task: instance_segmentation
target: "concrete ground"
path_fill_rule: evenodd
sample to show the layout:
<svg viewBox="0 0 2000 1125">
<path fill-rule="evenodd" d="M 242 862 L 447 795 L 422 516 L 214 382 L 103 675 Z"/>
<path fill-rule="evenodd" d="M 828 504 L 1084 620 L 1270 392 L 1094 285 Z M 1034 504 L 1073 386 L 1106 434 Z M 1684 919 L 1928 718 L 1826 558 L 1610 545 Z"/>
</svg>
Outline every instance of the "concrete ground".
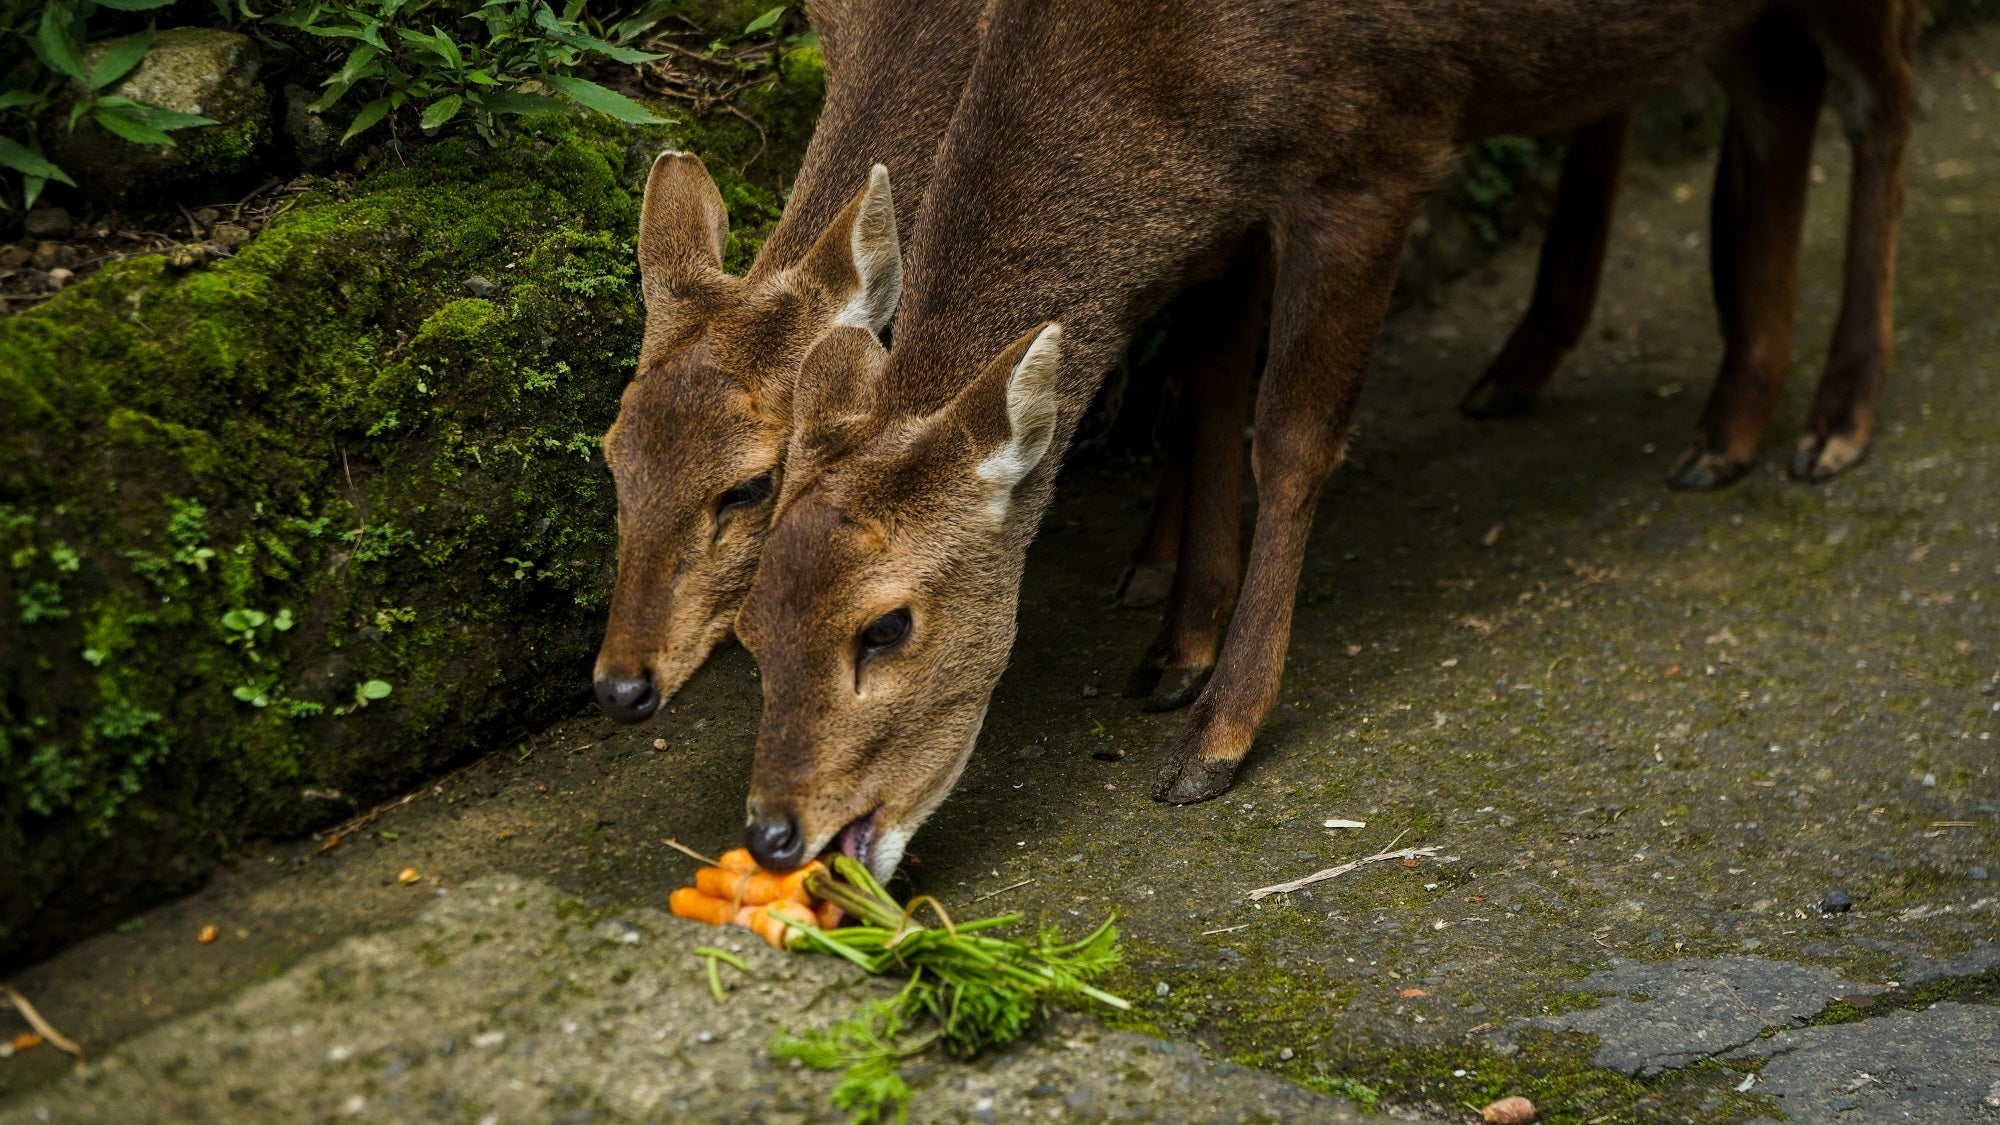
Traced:
<svg viewBox="0 0 2000 1125">
<path fill-rule="evenodd" d="M 2000 346 L 2000 32 L 1988 29 L 1935 44 L 1926 58 L 1903 241 L 1896 371 L 1870 460 L 1825 487 L 1792 484 L 1781 471 L 1818 367 L 1837 295 L 1846 154 L 1829 131 L 1809 223 L 1796 374 L 1759 471 L 1724 494 L 1673 495 L 1659 483 L 1687 435 L 1719 353 L 1705 277 L 1706 167 L 1636 168 L 1622 200 L 1599 319 L 1535 415 L 1474 425 L 1453 410 L 1524 304 L 1534 253 L 1524 247 L 1390 325 L 1353 460 L 1327 491 L 1307 568 L 1284 696 L 1232 794 L 1201 807 L 1162 807 L 1146 795 L 1181 718 L 1142 714 L 1117 692 L 1155 624 L 1106 597 L 1144 518 L 1143 468 L 1094 467 L 1067 479 L 1031 561 L 1016 659 L 968 776 L 915 844 L 908 885 L 968 910 L 1018 910 L 1080 928 L 1118 911 L 1130 961 L 1111 986 L 1137 1003 L 1114 1027 L 1077 1015 L 986 1061 L 918 1066 L 916 1120 L 1341 1120 L 1357 1098 L 1402 1116 L 1463 1121 L 1499 1094 L 1527 1094 L 1550 1121 L 2000 1121 L 2000 613 L 2000 454 L 1993 441 Z M 0 1060 L 0 1120 L 831 1120 L 829 1078 L 771 1062 L 763 1049 L 779 1024 L 829 1019 L 871 988 L 829 961 L 745 949 L 753 970 L 717 1008 L 689 948 L 719 935 L 659 913 L 691 868 L 664 840 L 725 848 L 740 816 L 759 699 L 750 661 L 731 651 L 644 729 L 582 716 L 474 763 L 323 849 L 318 841 L 271 845 L 194 894 L 73 949 L 11 981 L 96 1057 L 80 1078 L 46 1046 Z M 1381 863 L 1295 893 L 1250 902 L 1244 892 L 1380 850 L 1392 842 L 1440 849 L 1415 867 Z"/>
</svg>

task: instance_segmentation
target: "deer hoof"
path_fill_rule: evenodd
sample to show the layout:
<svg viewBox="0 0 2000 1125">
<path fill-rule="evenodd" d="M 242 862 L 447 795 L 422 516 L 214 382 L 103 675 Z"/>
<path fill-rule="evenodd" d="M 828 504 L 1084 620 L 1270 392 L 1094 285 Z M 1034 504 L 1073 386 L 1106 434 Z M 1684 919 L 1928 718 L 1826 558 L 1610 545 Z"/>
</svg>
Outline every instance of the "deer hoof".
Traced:
<svg viewBox="0 0 2000 1125">
<path fill-rule="evenodd" d="M 1215 759 L 1193 757 L 1185 761 L 1176 759 L 1161 771 L 1154 796 L 1156 800 L 1174 804 L 1190 804 L 1205 801 L 1221 795 L 1231 787 L 1240 759 Z"/>
<path fill-rule="evenodd" d="M 1468 418 L 1478 420 L 1518 416 L 1527 412 L 1532 408 L 1536 400 L 1534 394 L 1506 387 L 1497 381 L 1487 378 L 1474 385 L 1461 400 L 1459 411 Z"/>
<path fill-rule="evenodd" d="M 1791 477 L 1801 482 L 1820 483 L 1864 460 L 1869 447 L 1867 443 L 1838 435 L 1808 435 L 1800 438 L 1790 466 Z"/>
<path fill-rule="evenodd" d="M 1145 699 L 1149 697 L 1163 677 L 1164 669 L 1150 653 L 1132 671 L 1123 690 L 1123 694 L 1126 698 L 1137 699 Z"/>
<path fill-rule="evenodd" d="M 1735 482 L 1747 473 L 1752 464 L 1751 460 L 1734 458 L 1723 454 L 1706 451 L 1699 444 L 1689 448 L 1667 477 L 1667 486 L 1678 491 L 1708 491 L 1720 489 Z"/>
<path fill-rule="evenodd" d="M 1147 712 L 1161 712 L 1179 709 L 1190 704 L 1196 699 L 1207 682 L 1213 669 L 1213 664 L 1198 666 L 1169 666 L 1155 673 L 1157 681 L 1148 694 L 1142 709 Z"/>
<path fill-rule="evenodd" d="M 1128 568 L 1118 587 L 1115 597 L 1117 604 L 1123 608 L 1138 609 L 1155 607 L 1165 602 L 1171 588 L 1174 571 L 1172 567 L 1141 562 Z"/>
</svg>

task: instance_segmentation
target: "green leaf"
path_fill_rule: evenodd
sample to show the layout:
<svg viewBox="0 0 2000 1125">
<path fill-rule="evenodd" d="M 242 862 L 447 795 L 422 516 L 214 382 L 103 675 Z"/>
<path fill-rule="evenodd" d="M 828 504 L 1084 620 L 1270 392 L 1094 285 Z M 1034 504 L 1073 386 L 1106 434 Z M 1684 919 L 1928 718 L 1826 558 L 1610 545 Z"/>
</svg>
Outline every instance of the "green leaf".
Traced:
<svg viewBox="0 0 2000 1125">
<path fill-rule="evenodd" d="M 224 627 L 234 632 L 248 631 L 264 624 L 267 619 L 266 615 L 253 609 L 239 608 L 230 611 L 222 616 L 221 621 Z"/>
<path fill-rule="evenodd" d="M 160 145 L 173 146 L 174 142 L 166 132 L 134 116 L 129 108 L 94 106 L 88 115 L 109 132 L 135 144 Z"/>
<path fill-rule="evenodd" d="M 115 41 L 92 69 L 84 85 L 94 91 L 108 86 L 122 78 L 142 62 L 154 36 L 154 27 L 150 26 L 144 31 Z"/>
<path fill-rule="evenodd" d="M 378 700 L 388 697 L 392 692 L 392 686 L 387 682 L 380 680 L 369 680 L 360 685 L 358 692 L 360 697 L 370 700 Z"/>
<path fill-rule="evenodd" d="M 310 112 L 317 113 L 323 113 L 341 100 L 352 87 L 352 83 L 345 83 L 331 86 L 318 98 L 307 107 Z"/>
<path fill-rule="evenodd" d="M 666 121 L 639 103 L 593 82 L 572 76 L 544 74 L 542 80 L 559 92 L 587 108 L 624 122 L 635 124 L 660 124 Z"/>
<path fill-rule="evenodd" d="M 363 78 L 373 76 L 380 68 L 372 65 L 383 51 L 372 45 L 362 42 L 350 52 L 339 71 L 322 83 L 330 87 L 338 85 L 344 90 Z"/>
<path fill-rule="evenodd" d="M 64 10 L 59 4 L 49 3 L 44 6 L 36 41 L 37 54 L 53 69 L 80 82 L 85 80 L 86 75 L 79 45 L 59 15 Z"/>
<path fill-rule="evenodd" d="M 745 26 L 743 34 L 747 36 L 756 34 L 766 30 L 775 25 L 785 12 L 787 6 L 781 5 L 765 12 Z"/>
<path fill-rule="evenodd" d="M 25 105 L 38 104 L 46 101 L 45 96 L 25 89 L 0 90 L 0 109 L 7 109 Z"/>
<path fill-rule="evenodd" d="M 426 108 L 420 118 L 420 127 L 427 133 L 435 131 L 454 118 L 460 110 L 463 100 L 460 96 L 454 94 L 438 99 Z"/>
<path fill-rule="evenodd" d="M 520 115 L 553 112 L 563 107 L 559 100 L 545 95 L 521 92 L 496 92 L 481 95 L 479 99 L 480 107 L 491 113 L 515 115 Z"/>
<path fill-rule="evenodd" d="M 99 6 L 124 11 L 142 11 L 153 10 L 170 6 L 176 0 L 95 0 Z"/>
<path fill-rule="evenodd" d="M 461 71 L 464 66 L 463 57 L 457 45 L 446 32 L 434 25 L 433 30 L 434 43 L 441 56 L 454 71 Z"/>
<path fill-rule="evenodd" d="M 131 111 L 147 125 L 165 131 L 220 124 L 216 120 L 198 115 L 140 103 L 132 102 Z M 101 104 L 110 99 L 99 99 Z"/>
<path fill-rule="evenodd" d="M 62 169 L 47 160 L 37 151 L 10 138 L 0 136 L 0 164 L 26 176 L 53 180 L 74 187 L 76 183 Z"/>
<path fill-rule="evenodd" d="M 565 44 L 600 54 L 619 62 L 635 65 L 660 58 L 665 55 L 618 46 L 583 33 L 572 26 L 567 26 L 545 7 L 537 11 L 536 24 L 545 30 L 550 38 Z"/>
<path fill-rule="evenodd" d="M 377 99 L 365 105 L 357 114 L 342 137 L 342 144 L 370 128 L 380 121 L 389 111 L 392 106 L 392 100 L 386 97 Z"/>
</svg>

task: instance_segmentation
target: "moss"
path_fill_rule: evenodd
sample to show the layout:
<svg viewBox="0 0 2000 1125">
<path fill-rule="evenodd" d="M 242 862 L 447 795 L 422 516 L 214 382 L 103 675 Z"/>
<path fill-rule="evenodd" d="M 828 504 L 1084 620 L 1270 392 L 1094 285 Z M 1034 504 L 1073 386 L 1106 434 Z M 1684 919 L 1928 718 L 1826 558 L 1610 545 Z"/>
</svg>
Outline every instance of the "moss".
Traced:
<svg viewBox="0 0 2000 1125">
<path fill-rule="evenodd" d="M 202 180 L 228 179 L 252 170 L 271 139 L 270 121 L 266 115 L 258 113 L 231 124 L 188 130 L 177 143 L 184 151 L 191 175 Z"/>
<path fill-rule="evenodd" d="M 0 602 L 9 641 L 0 657 L 0 861 L 11 891 L 0 908 L 0 956 L 29 956 L 149 899 L 187 886 L 240 839 L 310 830 L 575 705 L 586 684 L 613 564 L 614 508 L 609 478 L 592 461 L 636 356 L 643 321 L 632 260 L 638 194 L 652 155 L 669 144 L 704 153 L 732 207 L 732 260 L 745 264 L 782 207 L 776 184 L 797 161 L 819 88 L 776 85 L 758 94 L 769 144 L 744 122 L 679 124 L 642 131 L 561 116 L 538 120 L 495 151 L 473 140 L 441 142 L 356 184 L 321 183 L 230 260 L 175 278 L 156 256 L 116 264 L 38 309 L 0 324 L 0 439 L 13 453 L 0 468 Z M 490 300 L 464 297 L 461 284 L 476 274 L 502 284 Z M 306 788 L 344 793 L 347 803 L 304 800 Z"/>
</svg>

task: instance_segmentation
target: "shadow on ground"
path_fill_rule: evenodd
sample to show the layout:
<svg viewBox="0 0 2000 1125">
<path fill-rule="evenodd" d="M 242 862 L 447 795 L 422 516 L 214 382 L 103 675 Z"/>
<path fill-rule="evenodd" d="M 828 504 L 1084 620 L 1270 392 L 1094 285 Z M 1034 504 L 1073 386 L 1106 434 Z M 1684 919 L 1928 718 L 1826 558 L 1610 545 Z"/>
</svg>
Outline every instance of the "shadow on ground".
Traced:
<svg viewBox="0 0 2000 1125">
<path fill-rule="evenodd" d="M 1625 192 L 1597 323 L 1533 417 L 1469 424 L 1452 407 L 1521 310 L 1533 262 L 1525 247 L 1390 326 L 1352 463 L 1328 490 L 1309 559 L 1284 696 L 1233 793 L 1203 807 L 1165 808 L 1146 797 L 1180 717 L 1144 715 L 1115 695 L 1155 624 L 1106 596 L 1144 519 L 1143 466 L 1082 471 L 1066 481 L 1032 558 L 1015 661 L 966 780 L 913 846 L 914 888 L 1080 926 L 1118 910 L 1132 954 L 1115 985 L 1142 1003 L 1125 1023 L 1320 1089 L 1456 1119 L 1502 1093 L 1528 1093 L 1552 1122 L 1798 1119 L 2000 1120 L 1999 889 L 2000 457 L 1993 445 L 2000 259 L 2000 32 L 1943 41 L 1927 59 L 1904 238 L 1898 365 L 1871 460 L 1823 488 L 1790 483 L 1780 467 L 1808 399 L 1836 301 L 1846 153 L 1824 136 L 1805 261 L 1797 376 L 1757 473 L 1722 495 L 1671 496 L 1659 484 L 1690 428 L 1719 352 L 1706 292 L 1706 168 L 1639 170 Z M 745 984 L 706 1041 L 688 946 L 709 935 L 649 912 L 690 869 L 665 839 L 723 848 L 737 830 L 756 718 L 754 668 L 731 651 L 649 727 L 628 731 L 582 716 L 478 762 L 323 848 L 275 844 L 193 895 L 24 973 L 15 982 L 71 1033 L 112 1055 L 95 1080 L 71 1081 L 47 1049 L 0 1061 L 0 1120 L 80 1119 L 147 1088 L 227 1117 L 232 1095 L 264 1117 L 433 1111 L 455 1119 L 687 1114 L 722 1121 L 751 1104 L 792 1120 L 825 1117 L 821 1089 L 761 1061 L 767 1028 L 856 987 L 833 969 L 757 961 L 773 991 Z M 919 1119 L 1323 1119 L 1336 1105 L 1259 1074 L 1194 1063 L 1198 1054 L 1073 1020 L 985 1069 L 941 1065 L 924 1074 Z M 1415 869 L 1388 863 L 1257 904 L 1243 892 L 1378 850 L 1393 839 L 1442 849 Z M 494 926 L 519 963 L 484 955 L 466 915 L 512 896 L 527 904 Z M 498 1030 L 518 1053 L 471 1064 L 466 1045 Z M 530 1082 L 519 1098 L 489 1090 L 504 1072 Z M 432 929 L 465 944 L 422 951 Z M 1138 1059 L 1129 1090 L 1104 1080 Z"/>
</svg>

